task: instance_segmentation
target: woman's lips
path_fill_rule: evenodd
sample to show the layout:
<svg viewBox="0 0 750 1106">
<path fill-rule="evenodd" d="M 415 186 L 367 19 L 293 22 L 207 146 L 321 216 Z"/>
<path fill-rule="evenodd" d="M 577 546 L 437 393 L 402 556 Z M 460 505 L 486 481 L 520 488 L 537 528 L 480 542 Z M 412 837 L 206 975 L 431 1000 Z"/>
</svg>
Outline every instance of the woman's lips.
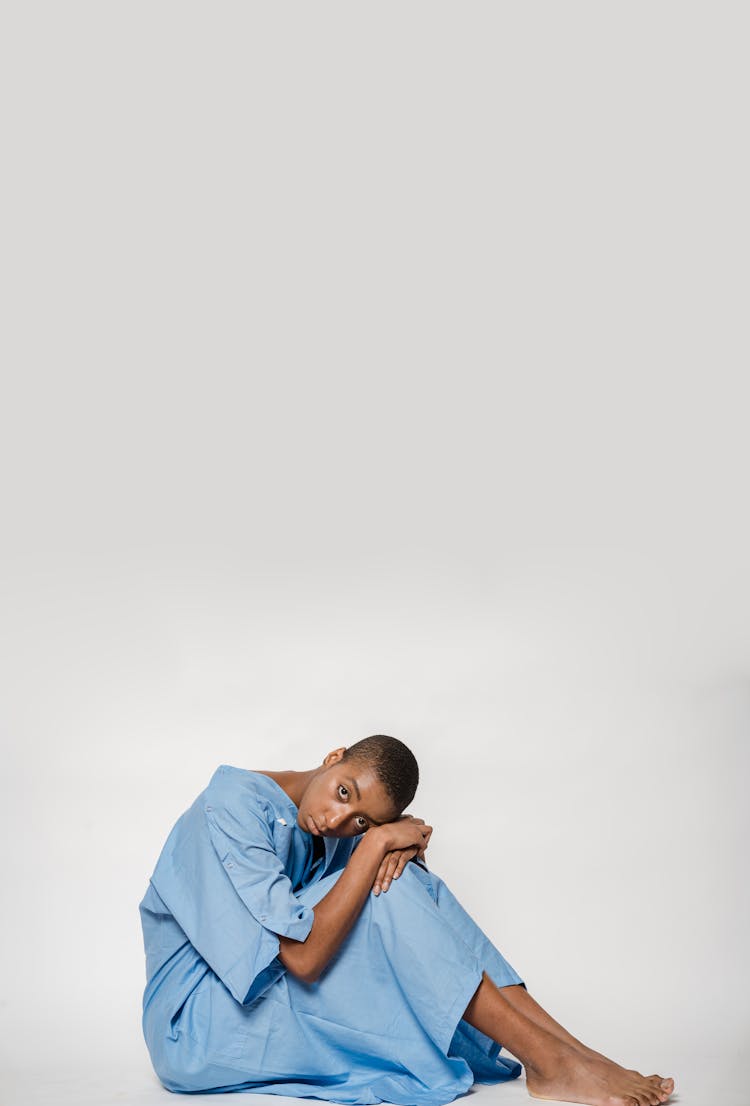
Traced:
<svg viewBox="0 0 750 1106">
<path fill-rule="evenodd" d="M 314 821 L 311 816 L 308 816 L 308 824 L 310 827 L 313 834 L 317 836 L 321 835 L 316 823 Z"/>
</svg>

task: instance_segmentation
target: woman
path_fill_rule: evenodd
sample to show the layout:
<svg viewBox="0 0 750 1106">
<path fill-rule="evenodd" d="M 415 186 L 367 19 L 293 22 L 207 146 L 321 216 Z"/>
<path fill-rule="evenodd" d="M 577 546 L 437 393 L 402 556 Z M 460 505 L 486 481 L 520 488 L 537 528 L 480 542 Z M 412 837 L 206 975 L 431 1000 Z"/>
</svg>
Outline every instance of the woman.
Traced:
<svg viewBox="0 0 750 1106">
<path fill-rule="evenodd" d="M 335 1102 L 443 1106 L 477 1082 L 496 1083 L 519 1077 L 522 1065 L 500 1054 L 502 1041 L 523 1063 L 531 1097 L 609 1106 L 649 1106 L 669 1100 L 674 1081 L 625 1069 L 576 1040 L 528 995 L 524 982 L 423 860 L 433 827 L 402 812 L 416 793 L 419 769 L 412 753 L 399 739 L 377 735 L 328 753 L 321 766 L 305 771 L 261 772 L 221 766 L 169 835 L 140 908 L 147 962 L 147 982 L 143 1002 L 143 1030 L 155 1070 L 166 1089 L 179 1092 L 242 1091 L 319 1098 Z"/>
</svg>

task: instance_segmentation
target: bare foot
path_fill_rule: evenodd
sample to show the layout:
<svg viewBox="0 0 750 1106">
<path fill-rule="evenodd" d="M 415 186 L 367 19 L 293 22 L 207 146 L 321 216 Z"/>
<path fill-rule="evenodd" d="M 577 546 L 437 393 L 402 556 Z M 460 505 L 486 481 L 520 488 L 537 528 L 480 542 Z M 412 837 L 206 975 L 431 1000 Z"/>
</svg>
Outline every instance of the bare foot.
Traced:
<svg viewBox="0 0 750 1106">
<path fill-rule="evenodd" d="M 565 1046 L 560 1051 L 553 1074 L 538 1072 L 526 1066 L 526 1086 L 531 1097 L 556 1101 L 582 1103 L 592 1106 L 655 1106 L 668 1101 L 674 1087 L 672 1079 L 659 1082 L 659 1077 L 645 1077 L 636 1072 L 631 1072 L 605 1059 L 587 1057 L 571 1047 Z"/>
<path fill-rule="evenodd" d="M 598 1060 L 615 1068 L 621 1073 L 632 1076 L 650 1083 L 657 1093 L 665 1091 L 670 1095 L 674 1089 L 674 1080 L 670 1077 L 662 1077 L 657 1074 L 646 1077 L 634 1069 L 627 1069 L 615 1061 L 579 1042 L 573 1046 L 576 1050 L 589 1059 Z"/>
<path fill-rule="evenodd" d="M 524 985 L 511 985 L 501 989 L 502 997 L 520 1013 L 525 1015 L 539 1027 L 544 1029 L 558 1040 L 580 1053 L 584 1059 L 603 1062 L 619 1073 L 619 1079 L 624 1075 L 649 1082 L 657 1093 L 664 1091 L 671 1093 L 674 1088 L 674 1080 L 664 1079 L 660 1075 L 645 1076 L 635 1069 L 628 1069 L 606 1056 L 592 1049 L 573 1036 L 544 1010 L 528 992 Z M 555 1072 L 554 1066 L 551 1071 L 544 1069 L 542 1073 L 546 1076 Z"/>
</svg>

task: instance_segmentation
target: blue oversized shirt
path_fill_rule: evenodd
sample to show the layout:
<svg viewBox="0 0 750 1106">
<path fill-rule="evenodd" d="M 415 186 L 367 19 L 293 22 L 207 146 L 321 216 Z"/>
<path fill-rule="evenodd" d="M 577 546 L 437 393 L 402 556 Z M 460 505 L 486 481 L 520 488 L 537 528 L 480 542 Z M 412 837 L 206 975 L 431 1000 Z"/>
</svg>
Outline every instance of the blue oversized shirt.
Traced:
<svg viewBox="0 0 750 1106">
<path fill-rule="evenodd" d="M 461 1018 L 485 971 L 499 987 L 519 983 L 521 978 L 457 901 L 443 880 L 412 860 L 386 894 L 368 896 L 357 919 L 319 980 L 309 985 L 286 971 L 278 956 L 280 935 L 304 941 L 314 925 L 314 906 L 330 892 L 362 837 L 314 837 L 297 826 L 298 809 L 275 780 L 260 773 L 222 765 L 169 834 L 140 906 L 148 978 L 143 998 L 143 1031 L 155 1071 L 168 1090 L 189 1093 L 233 1090 L 322 1099 L 347 1105 L 387 1102 L 408 1106 L 441 1106 L 467 1090 L 474 1080 L 497 1082 L 518 1077 L 521 1064 L 500 1055 L 500 1046 Z"/>
<path fill-rule="evenodd" d="M 248 1004 L 264 992 L 286 970 L 278 958 L 280 935 L 304 942 L 313 925 L 313 908 L 300 902 L 294 893 L 336 870 L 342 869 L 362 837 L 317 839 L 297 826 L 297 808 L 273 779 L 259 773 L 222 764 L 190 808 L 178 819 L 165 844 L 139 908 L 143 927 L 147 978 L 144 1009 L 160 994 L 176 1011 L 207 966 L 215 972 L 238 1003 Z M 313 859 L 313 840 L 322 841 L 326 853 L 316 863 Z"/>
</svg>

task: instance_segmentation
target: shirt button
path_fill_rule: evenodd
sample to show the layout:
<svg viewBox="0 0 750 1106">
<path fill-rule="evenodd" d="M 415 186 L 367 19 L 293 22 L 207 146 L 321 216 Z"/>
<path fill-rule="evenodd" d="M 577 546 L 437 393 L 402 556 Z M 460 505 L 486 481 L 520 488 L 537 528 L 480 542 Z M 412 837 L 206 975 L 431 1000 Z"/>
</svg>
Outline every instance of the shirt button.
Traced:
<svg viewBox="0 0 750 1106">
<path fill-rule="evenodd" d="M 232 861 L 227 861 L 226 863 L 226 867 L 231 869 L 234 866 Z"/>
<path fill-rule="evenodd" d="M 207 812 L 211 812 L 213 808 L 212 807 L 211 805 L 207 805 L 205 808 L 206 813 Z"/>
</svg>

